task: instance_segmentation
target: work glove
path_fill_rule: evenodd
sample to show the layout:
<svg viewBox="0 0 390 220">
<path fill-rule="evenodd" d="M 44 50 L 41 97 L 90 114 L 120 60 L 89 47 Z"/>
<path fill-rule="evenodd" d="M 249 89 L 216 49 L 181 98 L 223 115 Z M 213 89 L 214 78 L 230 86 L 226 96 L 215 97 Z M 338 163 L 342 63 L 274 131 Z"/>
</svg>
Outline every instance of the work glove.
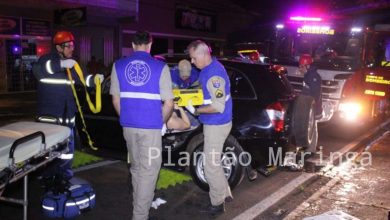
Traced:
<svg viewBox="0 0 390 220">
<path fill-rule="evenodd" d="M 161 131 L 161 135 L 164 136 L 167 130 L 166 123 L 164 123 L 162 128 Z"/>
<path fill-rule="evenodd" d="M 67 59 L 63 60 L 60 60 L 60 64 L 61 68 L 73 68 L 76 63 L 76 61 L 72 59 Z"/>
<path fill-rule="evenodd" d="M 99 78 L 101 84 L 104 80 L 104 75 L 102 74 L 97 74 L 96 73 L 95 78 Z"/>
<path fill-rule="evenodd" d="M 192 104 L 191 100 L 189 100 L 187 105 L 185 107 L 190 113 L 194 115 L 196 110 L 194 106 Z"/>
</svg>

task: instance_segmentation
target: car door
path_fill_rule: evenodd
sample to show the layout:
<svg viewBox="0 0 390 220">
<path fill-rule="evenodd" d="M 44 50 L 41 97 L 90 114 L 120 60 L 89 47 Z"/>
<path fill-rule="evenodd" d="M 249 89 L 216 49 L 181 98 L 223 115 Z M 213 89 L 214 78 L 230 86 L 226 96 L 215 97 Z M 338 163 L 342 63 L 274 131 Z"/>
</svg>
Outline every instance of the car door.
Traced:
<svg viewBox="0 0 390 220">
<path fill-rule="evenodd" d="M 261 137 L 264 136 L 272 125 L 266 112 L 264 107 L 259 99 L 254 86 L 254 79 L 250 78 L 250 74 L 257 74 L 258 69 L 249 67 L 252 65 L 244 65 L 250 68 L 240 68 L 240 66 L 233 66 L 225 65 L 231 84 L 231 95 L 233 102 L 233 132 L 238 133 L 237 137 L 241 139 L 257 137 Z"/>
</svg>

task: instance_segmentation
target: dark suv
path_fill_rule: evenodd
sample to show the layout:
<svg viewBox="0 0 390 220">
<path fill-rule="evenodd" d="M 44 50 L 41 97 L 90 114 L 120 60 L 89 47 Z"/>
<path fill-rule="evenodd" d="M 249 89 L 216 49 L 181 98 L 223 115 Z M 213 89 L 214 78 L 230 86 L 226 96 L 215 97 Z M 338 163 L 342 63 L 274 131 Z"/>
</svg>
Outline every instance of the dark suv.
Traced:
<svg viewBox="0 0 390 220">
<path fill-rule="evenodd" d="M 226 67 L 231 83 L 231 95 L 233 102 L 233 127 L 230 135 L 224 145 L 224 154 L 222 158 L 222 164 L 227 178 L 232 188 L 240 183 L 245 173 L 245 167 L 248 163 L 255 167 L 268 163 L 269 153 L 280 156 L 278 163 L 282 163 L 281 156 L 289 147 L 299 146 L 311 151 L 317 146 L 317 128 L 313 113 L 314 101 L 310 96 L 296 96 L 282 68 L 268 64 L 257 64 L 234 59 L 220 58 L 220 62 Z M 203 147 L 202 125 L 180 132 L 170 131 L 163 137 L 164 164 L 173 165 L 177 167 L 189 167 L 191 175 L 195 183 L 203 189 L 208 191 L 208 186 L 203 171 L 203 158 L 201 154 Z M 98 147 L 105 148 L 115 148 L 127 151 L 121 128 L 113 107 L 109 93 L 110 82 L 108 78 L 103 84 L 102 106 L 102 112 L 95 115 L 88 111 L 86 103 L 83 104 L 84 114 L 90 134 Z M 167 64 L 172 65 L 176 64 L 179 59 L 167 57 Z M 86 139 L 81 135 L 83 142 L 86 143 Z"/>
</svg>

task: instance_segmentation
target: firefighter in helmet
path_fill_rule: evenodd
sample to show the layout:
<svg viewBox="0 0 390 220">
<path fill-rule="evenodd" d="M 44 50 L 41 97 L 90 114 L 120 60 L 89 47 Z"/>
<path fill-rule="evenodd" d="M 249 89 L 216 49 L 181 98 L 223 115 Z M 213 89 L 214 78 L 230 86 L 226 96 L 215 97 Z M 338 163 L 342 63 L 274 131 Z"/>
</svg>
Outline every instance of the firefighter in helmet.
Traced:
<svg viewBox="0 0 390 220">
<path fill-rule="evenodd" d="M 323 110 L 322 107 L 322 97 L 321 84 L 322 80 L 320 75 L 318 74 L 317 69 L 312 63 L 313 63 L 313 58 L 308 54 L 304 54 L 300 56 L 299 61 L 299 70 L 303 75 L 304 73 L 302 94 L 307 95 L 309 95 L 313 97 L 315 101 L 315 116 L 317 120 L 321 119 Z"/>
<path fill-rule="evenodd" d="M 66 154 L 62 154 L 57 164 L 53 170 L 48 171 L 46 175 L 54 175 L 57 177 L 67 180 L 73 177 L 73 172 L 71 168 L 75 144 L 74 137 L 75 117 L 77 110 L 75 99 L 71 87 L 71 83 L 82 84 L 79 78 L 73 67 L 77 63 L 72 57 L 75 45 L 75 39 L 72 33 L 67 31 L 60 31 L 55 34 L 53 41 L 54 47 L 52 52 L 41 56 L 33 68 L 34 75 L 38 81 L 37 86 L 38 107 L 37 112 L 37 121 L 57 124 L 69 127 L 72 130 L 68 146 L 69 150 Z M 72 81 L 68 78 L 66 68 L 71 69 Z M 87 84 L 93 83 L 92 77 L 86 77 Z M 103 75 L 99 74 L 98 76 L 103 81 Z"/>
</svg>

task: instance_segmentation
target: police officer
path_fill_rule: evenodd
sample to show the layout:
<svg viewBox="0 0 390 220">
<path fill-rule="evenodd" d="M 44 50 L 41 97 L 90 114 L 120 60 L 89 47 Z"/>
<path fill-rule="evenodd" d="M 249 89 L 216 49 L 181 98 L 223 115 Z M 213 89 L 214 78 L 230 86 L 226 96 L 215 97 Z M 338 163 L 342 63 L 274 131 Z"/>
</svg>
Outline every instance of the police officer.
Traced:
<svg viewBox="0 0 390 220">
<path fill-rule="evenodd" d="M 49 172 L 49 175 L 59 175 L 62 179 L 69 180 L 74 175 L 71 167 L 73 156 L 75 143 L 74 138 L 75 116 L 77 109 L 74 96 L 71 87 L 71 83 L 81 83 L 74 69 L 71 69 L 72 78 L 75 82 L 69 81 L 65 68 L 73 68 L 75 64 L 76 62 L 72 57 L 75 45 L 75 40 L 73 34 L 67 31 L 58 31 L 53 38 L 54 49 L 51 53 L 43 55 L 33 67 L 34 75 L 38 81 L 38 86 L 37 91 L 38 101 L 37 120 L 43 122 L 53 123 L 67 126 L 72 129 L 70 140 L 68 146 L 69 150 L 67 154 L 62 154 L 60 157 L 61 161 L 55 171 Z M 92 77 L 87 77 L 87 82 L 92 81 Z M 96 76 L 103 80 L 103 76 L 101 75 Z"/>
<path fill-rule="evenodd" d="M 221 166 L 221 156 L 224 143 L 230 132 L 232 125 L 232 101 L 230 97 L 230 82 L 226 71 L 222 64 L 213 57 L 211 55 L 210 49 L 206 43 L 199 40 L 197 40 L 190 43 L 187 48 L 192 62 L 197 68 L 201 69 L 199 80 L 204 96 L 204 105 L 196 109 L 191 104 L 185 107 L 192 113 L 199 116 L 200 121 L 204 124 L 203 128 L 204 134 L 204 156 L 205 162 L 204 169 L 206 178 L 210 188 L 209 194 L 211 202 L 211 206 L 204 211 L 214 214 L 225 212 L 225 200 L 232 200 L 232 196 L 230 188 Z"/>
<path fill-rule="evenodd" d="M 171 76 L 173 84 L 173 88 L 181 89 L 194 88 L 195 88 L 199 87 L 199 83 L 198 79 L 199 75 L 199 71 L 195 68 L 192 68 L 191 64 L 188 60 L 184 59 L 180 61 L 179 60 L 178 66 L 171 69 Z"/>
<path fill-rule="evenodd" d="M 312 66 L 313 61 L 312 57 L 308 54 L 304 54 L 300 56 L 299 63 L 299 71 L 303 74 L 304 74 L 302 94 L 309 95 L 313 97 L 315 101 L 315 118 L 318 120 L 322 118 L 322 111 L 323 113 L 322 104 L 322 94 L 321 85 L 322 81 L 321 77 L 318 73 L 316 68 L 313 64 Z"/>
<path fill-rule="evenodd" d="M 130 158 L 131 164 L 130 171 L 132 176 L 133 196 L 133 219 L 147 219 L 154 195 L 154 191 L 162 161 L 161 154 L 162 144 L 161 131 L 171 114 L 173 109 L 173 100 L 172 85 L 169 68 L 165 63 L 154 58 L 150 55 L 150 51 L 152 44 L 152 37 L 148 32 L 142 31 L 137 31 L 133 38 L 132 45 L 134 52 L 131 56 L 117 60 L 113 66 L 111 76 L 111 87 L 110 91 L 114 107 L 120 117 L 120 123 L 123 128 L 123 132 Z"/>
</svg>

